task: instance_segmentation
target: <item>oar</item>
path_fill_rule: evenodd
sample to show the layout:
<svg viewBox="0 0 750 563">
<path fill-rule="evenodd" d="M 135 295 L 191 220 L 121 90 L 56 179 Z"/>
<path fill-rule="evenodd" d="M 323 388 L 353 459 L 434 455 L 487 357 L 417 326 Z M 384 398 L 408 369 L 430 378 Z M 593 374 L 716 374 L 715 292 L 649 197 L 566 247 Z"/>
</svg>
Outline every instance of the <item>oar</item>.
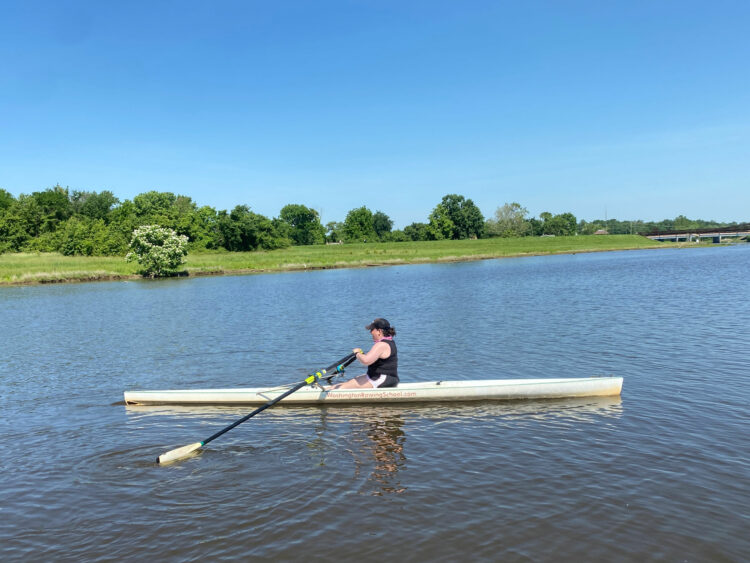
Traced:
<svg viewBox="0 0 750 563">
<path fill-rule="evenodd" d="M 310 385 L 318 381 L 329 371 L 335 369 L 336 373 L 342 373 L 345 367 L 352 363 L 357 356 L 354 354 L 350 354 L 328 367 L 312 374 L 284 393 L 266 403 L 249 414 L 240 419 L 209 437 L 203 441 L 190 444 L 167 452 L 159 456 L 156 461 L 160 464 L 171 462 L 184 457 L 204 446 L 210 442 L 285 398 L 306 385 Z"/>
</svg>

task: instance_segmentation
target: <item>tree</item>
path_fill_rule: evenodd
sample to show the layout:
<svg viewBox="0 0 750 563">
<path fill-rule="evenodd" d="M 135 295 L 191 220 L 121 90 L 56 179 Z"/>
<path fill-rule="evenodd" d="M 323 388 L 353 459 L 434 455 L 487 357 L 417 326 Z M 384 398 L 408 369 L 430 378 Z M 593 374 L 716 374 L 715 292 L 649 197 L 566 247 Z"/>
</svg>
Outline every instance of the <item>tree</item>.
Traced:
<svg viewBox="0 0 750 563">
<path fill-rule="evenodd" d="M 133 198 L 133 203 L 135 207 L 135 212 L 139 219 L 169 218 L 173 207 L 177 199 L 174 193 L 168 192 L 160 192 L 152 190 L 138 195 Z"/>
<path fill-rule="evenodd" d="M 674 219 L 673 228 L 675 230 L 685 230 L 685 231 L 694 229 L 699 228 L 698 222 L 689 219 L 683 215 L 679 215 Z"/>
<path fill-rule="evenodd" d="M 428 225 L 424 223 L 414 222 L 404 228 L 403 232 L 408 239 L 414 241 L 422 241 L 429 240 Z"/>
<path fill-rule="evenodd" d="M 484 216 L 476 205 L 469 198 L 462 207 L 462 213 L 466 230 L 462 234 L 467 238 L 482 238 L 484 235 Z"/>
<path fill-rule="evenodd" d="M 571 236 L 576 234 L 577 224 L 577 218 L 570 212 L 565 212 L 554 217 L 561 222 L 561 231 L 563 234 L 563 236 Z"/>
<path fill-rule="evenodd" d="M 578 234 L 585 235 L 590 235 L 594 234 L 597 230 L 604 229 L 604 227 L 601 223 L 597 222 L 588 222 L 582 219 L 578 222 L 577 230 Z"/>
<path fill-rule="evenodd" d="M 60 230 L 59 242 L 57 250 L 64 255 L 110 255 L 117 254 L 121 249 L 116 236 L 112 237 L 103 219 L 94 219 L 87 217 L 78 218 L 74 216 L 68 220 Z"/>
<path fill-rule="evenodd" d="M 494 219 L 489 219 L 486 224 L 486 232 L 492 236 L 507 237 L 519 237 L 529 235 L 531 230 L 531 225 L 526 218 L 528 211 L 518 203 L 514 202 L 512 203 L 506 203 L 501 207 L 497 208 Z"/>
<path fill-rule="evenodd" d="M 530 236 L 541 236 L 543 233 L 543 225 L 544 225 L 543 221 L 534 217 L 528 219 L 530 227 Z"/>
<path fill-rule="evenodd" d="M 110 232 L 110 237 L 117 240 L 118 245 L 120 249 L 117 253 L 126 253 L 134 230 L 142 224 L 137 218 L 133 201 L 126 200 L 109 212 L 109 223 L 108 228 Z"/>
<path fill-rule="evenodd" d="M 44 223 L 44 212 L 42 208 L 35 197 L 21 193 L 15 205 L 7 210 L 7 215 L 12 216 L 17 232 L 23 233 L 23 238 L 26 239 L 37 237 L 42 231 L 42 226 Z"/>
<path fill-rule="evenodd" d="M 14 197 L 10 193 L 3 189 L 0 189 L 0 213 L 11 206 L 16 201 Z"/>
<path fill-rule="evenodd" d="M 373 228 L 377 236 L 381 241 L 385 240 L 392 229 L 393 225 L 393 221 L 382 211 L 376 211 L 373 215 Z"/>
<path fill-rule="evenodd" d="M 38 230 L 41 232 L 54 232 L 60 223 L 65 221 L 73 214 L 73 208 L 69 196 L 68 188 L 62 188 L 59 184 L 52 188 L 39 192 L 33 192 L 31 197 L 38 206 L 38 212 L 40 220 Z"/>
<path fill-rule="evenodd" d="M 189 216 L 191 220 L 189 237 L 191 244 L 191 248 L 204 249 L 218 249 L 221 245 L 221 238 L 218 227 L 218 215 L 215 209 L 209 206 L 203 206 L 193 212 Z"/>
<path fill-rule="evenodd" d="M 18 205 L 17 201 L 10 193 L 3 189 L 0 189 L 0 254 L 11 251 L 17 251 L 28 235 L 23 231 L 19 223 L 17 215 L 17 209 Z"/>
<path fill-rule="evenodd" d="M 279 217 L 282 221 L 288 224 L 290 228 L 289 236 L 295 245 L 305 245 L 322 244 L 325 240 L 325 229 L 322 225 L 317 211 L 300 204 L 290 204 L 282 208 Z"/>
<path fill-rule="evenodd" d="M 481 212 L 471 199 L 467 199 L 460 195 L 454 194 L 448 194 L 442 198 L 441 203 L 435 208 L 430 216 L 430 233 L 433 238 L 459 239 L 474 238 L 481 238 L 484 233 L 484 218 Z"/>
<path fill-rule="evenodd" d="M 132 212 L 134 222 L 138 225 L 147 224 L 156 224 L 171 228 L 179 234 L 188 236 L 192 248 L 212 249 L 220 247 L 222 238 L 218 224 L 218 215 L 215 209 L 208 206 L 198 207 L 191 197 L 165 192 L 150 191 L 138 195 L 133 198 L 132 206 L 129 206 L 128 214 Z M 110 215 L 114 215 L 119 209 L 120 205 L 114 209 Z M 118 213 L 118 217 L 124 214 Z"/>
<path fill-rule="evenodd" d="M 451 220 L 448 209 L 443 204 L 438 204 L 429 217 L 429 223 L 427 227 L 427 231 L 428 239 L 435 240 L 451 239 L 457 230 L 453 221 Z"/>
<path fill-rule="evenodd" d="M 237 205 L 228 215 L 226 211 L 219 212 L 217 224 L 222 246 L 231 251 L 249 251 L 261 249 L 268 250 L 289 246 L 290 241 L 282 231 L 284 223 L 280 221 L 276 224 L 266 217 L 252 212 L 247 205 Z"/>
<path fill-rule="evenodd" d="M 383 242 L 409 242 L 411 239 L 405 234 L 403 230 L 392 230 L 384 235 Z"/>
<path fill-rule="evenodd" d="M 363 206 L 349 211 L 344 221 L 343 234 L 347 242 L 371 242 L 377 239 L 373 224 L 373 214 L 367 207 Z"/>
<path fill-rule="evenodd" d="M 73 209 L 74 215 L 79 215 L 93 219 L 100 219 L 107 222 L 110 211 L 119 203 L 119 199 L 115 197 L 113 193 L 105 189 L 102 193 L 82 191 L 74 191 L 70 197 Z"/>
<path fill-rule="evenodd" d="M 344 224 L 340 222 L 330 221 L 325 225 L 326 233 L 326 241 L 331 242 L 341 242 L 343 235 Z"/>
<path fill-rule="evenodd" d="M 30 235 L 25 223 L 21 215 L 21 205 L 16 201 L 10 205 L 7 209 L 0 211 L 0 254 L 7 252 L 17 252 L 22 250 L 26 242 L 30 239 Z"/>
<path fill-rule="evenodd" d="M 141 274 L 152 278 L 165 276 L 173 272 L 184 263 L 184 258 L 187 254 L 187 246 L 188 240 L 186 236 L 177 234 L 174 230 L 156 225 L 144 225 L 134 230 L 130 245 L 131 252 L 126 255 L 126 260 L 130 262 L 137 261 L 142 267 Z"/>
<path fill-rule="evenodd" d="M 576 234 L 577 226 L 577 221 L 574 215 L 570 212 L 554 215 L 548 212 L 542 212 L 539 217 L 543 220 L 542 229 L 542 234 L 558 236 L 568 236 Z"/>
<path fill-rule="evenodd" d="M 139 224 L 156 224 L 174 229 L 177 233 L 187 235 L 191 240 L 199 238 L 201 233 L 197 232 L 200 222 L 196 220 L 197 206 L 190 197 L 179 195 L 169 192 L 150 191 L 138 195 L 133 198 L 134 211 Z"/>
</svg>

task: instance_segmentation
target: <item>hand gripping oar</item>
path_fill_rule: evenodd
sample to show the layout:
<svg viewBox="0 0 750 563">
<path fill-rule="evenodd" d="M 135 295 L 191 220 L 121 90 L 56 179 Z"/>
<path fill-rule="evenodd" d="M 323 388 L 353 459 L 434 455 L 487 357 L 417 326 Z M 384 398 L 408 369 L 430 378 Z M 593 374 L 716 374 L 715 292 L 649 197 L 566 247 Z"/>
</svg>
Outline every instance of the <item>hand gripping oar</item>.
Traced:
<svg viewBox="0 0 750 563">
<path fill-rule="evenodd" d="M 184 457 L 196 450 L 204 446 L 210 442 L 285 398 L 306 385 L 310 385 L 318 381 L 322 378 L 331 370 L 335 370 L 336 373 L 342 373 L 345 367 L 352 363 L 356 359 L 356 354 L 350 354 L 328 367 L 312 374 L 282 394 L 266 403 L 249 414 L 240 419 L 209 437 L 203 441 L 190 444 L 167 452 L 159 456 L 156 461 L 160 464 L 171 462 Z"/>
</svg>

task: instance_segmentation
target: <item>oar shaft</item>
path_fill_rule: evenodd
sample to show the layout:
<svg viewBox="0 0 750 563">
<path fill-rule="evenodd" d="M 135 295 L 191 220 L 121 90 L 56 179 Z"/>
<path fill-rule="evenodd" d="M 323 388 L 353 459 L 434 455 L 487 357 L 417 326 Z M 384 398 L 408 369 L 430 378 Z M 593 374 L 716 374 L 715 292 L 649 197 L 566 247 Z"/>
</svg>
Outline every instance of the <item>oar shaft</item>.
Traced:
<svg viewBox="0 0 750 563">
<path fill-rule="evenodd" d="M 197 442 L 172 450 L 161 455 L 157 459 L 157 463 L 168 463 L 184 457 L 197 450 L 245 421 L 277 403 L 283 399 L 306 385 L 312 384 L 319 380 L 328 372 L 334 369 L 338 373 L 343 372 L 344 368 L 353 362 L 356 357 L 356 354 L 349 354 L 327 368 L 309 375 L 304 381 L 300 382 L 287 391 L 258 408 L 249 414 L 214 434 L 202 442 Z"/>
<path fill-rule="evenodd" d="M 208 443 L 251 418 L 266 409 L 272 406 L 284 398 L 305 386 L 308 385 L 307 381 L 303 381 L 281 395 L 259 407 L 249 414 L 223 429 L 217 432 L 202 442 L 204 445 Z"/>
<path fill-rule="evenodd" d="M 223 429 L 217 432 L 202 442 L 203 445 L 207 444 L 220 436 L 282 400 L 293 393 L 305 386 L 316 382 L 329 371 L 334 369 L 338 372 L 342 370 L 356 358 L 355 354 L 350 354 L 325 369 L 310 375 L 304 380 L 282 394 L 259 407 L 249 414 Z"/>
</svg>

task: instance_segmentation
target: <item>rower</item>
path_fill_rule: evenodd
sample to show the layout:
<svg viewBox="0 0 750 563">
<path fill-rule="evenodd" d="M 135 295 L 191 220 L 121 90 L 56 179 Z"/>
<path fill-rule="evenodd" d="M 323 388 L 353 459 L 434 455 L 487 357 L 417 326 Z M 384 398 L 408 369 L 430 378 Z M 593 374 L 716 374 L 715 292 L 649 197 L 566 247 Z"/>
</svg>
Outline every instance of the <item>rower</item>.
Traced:
<svg viewBox="0 0 750 563">
<path fill-rule="evenodd" d="M 328 389 L 386 388 L 395 387 L 399 384 L 398 371 L 398 360 L 396 342 L 392 339 L 396 334 L 395 330 L 385 318 L 377 318 L 365 327 L 370 333 L 374 344 L 366 354 L 361 348 L 354 348 L 353 351 L 356 355 L 356 359 L 369 368 L 366 373 L 342 383 L 331 387 Z"/>
</svg>

